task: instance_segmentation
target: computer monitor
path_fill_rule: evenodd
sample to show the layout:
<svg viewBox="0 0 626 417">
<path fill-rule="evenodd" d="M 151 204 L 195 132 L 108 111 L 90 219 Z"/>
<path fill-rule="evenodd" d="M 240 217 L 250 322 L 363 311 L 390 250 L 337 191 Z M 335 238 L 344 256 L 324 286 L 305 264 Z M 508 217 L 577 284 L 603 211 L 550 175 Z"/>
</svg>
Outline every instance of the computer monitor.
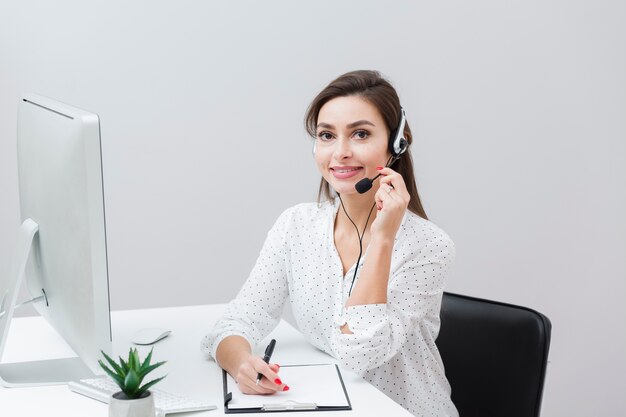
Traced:
<svg viewBox="0 0 626 417">
<path fill-rule="evenodd" d="M 76 353 L 79 357 L 40 361 L 0 364 L 0 384 L 7 386 L 28 386 L 66 383 L 70 380 L 86 378 L 103 373 L 97 362 L 101 350 L 111 354 L 112 336 L 111 329 L 100 136 L 99 116 L 38 95 L 26 95 L 19 100 L 17 137 L 20 207 L 22 224 L 19 231 L 18 248 L 12 275 L 0 281 L 0 358 L 7 340 L 9 325 L 17 305 L 17 295 L 24 280 L 32 303 L 39 314 L 44 317 Z"/>
</svg>

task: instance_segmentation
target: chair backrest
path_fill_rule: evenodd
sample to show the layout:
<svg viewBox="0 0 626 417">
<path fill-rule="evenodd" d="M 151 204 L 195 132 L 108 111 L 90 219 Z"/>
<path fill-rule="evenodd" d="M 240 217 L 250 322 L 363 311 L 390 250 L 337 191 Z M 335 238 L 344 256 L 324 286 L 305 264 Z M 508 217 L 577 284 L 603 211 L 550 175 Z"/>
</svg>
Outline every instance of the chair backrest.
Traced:
<svg viewBox="0 0 626 417">
<path fill-rule="evenodd" d="M 541 409 L 541 402 L 551 335 L 551 323 L 546 316 L 528 308 L 444 292 L 441 311 L 441 327 L 436 343 L 443 359 L 446 375 L 452 387 L 452 399 L 462 417 L 538 417 Z"/>
</svg>

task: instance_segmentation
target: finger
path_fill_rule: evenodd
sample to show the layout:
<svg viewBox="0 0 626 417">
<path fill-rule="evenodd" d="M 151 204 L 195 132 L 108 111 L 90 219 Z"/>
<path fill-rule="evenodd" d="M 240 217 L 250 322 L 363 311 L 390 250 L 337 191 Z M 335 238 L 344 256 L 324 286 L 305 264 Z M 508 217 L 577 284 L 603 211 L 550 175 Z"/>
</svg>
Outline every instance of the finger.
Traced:
<svg viewBox="0 0 626 417">
<path fill-rule="evenodd" d="M 281 391 L 283 390 L 284 386 L 281 382 L 281 384 L 277 384 L 266 379 L 267 378 L 262 378 L 258 385 L 257 386 L 263 388 L 261 389 L 269 390 L 274 392 Z"/>
<path fill-rule="evenodd" d="M 382 178 L 379 184 L 379 191 L 384 192 L 383 196 L 384 198 L 384 194 L 386 194 L 390 197 L 396 199 L 401 194 L 401 190 L 397 190 L 394 186 L 392 182 L 392 178 L 387 177 L 383 177 L 385 178 Z"/>
<path fill-rule="evenodd" d="M 408 190 L 407 190 L 405 181 L 401 175 L 395 171 L 389 168 L 384 168 L 379 171 L 382 175 L 380 182 L 390 184 L 398 191 L 404 196 L 409 196 Z"/>
<path fill-rule="evenodd" d="M 265 388 L 274 390 L 279 391 L 283 390 L 284 386 L 284 384 L 278 375 L 275 379 L 271 380 L 264 376 L 259 382 L 259 385 L 263 386 Z"/>
<path fill-rule="evenodd" d="M 248 379 L 242 379 L 239 384 L 240 391 L 245 394 L 272 394 L 276 392 L 275 390 L 270 390 L 261 386 L 256 384 L 255 382 Z"/>
<path fill-rule="evenodd" d="M 391 207 L 395 202 L 393 197 L 391 197 L 389 191 L 388 193 L 389 186 L 385 185 L 380 186 L 375 195 L 375 202 L 379 211 L 386 207 Z"/>
<path fill-rule="evenodd" d="M 381 179 L 387 177 L 391 177 L 395 175 L 400 175 L 399 173 L 390 168 L 386 167 L 383 167 L 377 171 L 381 174 Z"/>
<path fill-rule="evenodd" d="M 282 385 L 282 382 L 278 376 L 277 372 L 273 371 L 270 366 L 266 363 L 259 357 L 253 356 L 251 359 L 251 364 L 256 372 L 257 376 L 255 376 L 255 382 L 259 373 L 263 376 L 262 380 L 266 379 L 276 385 Z"/>
<path fill-rule="evenodd" d="M 258 385 L 265 389 L 271 390 L 275 392 L 278 391 L 285 391 L 289 389 L 281 380 L 278 376 L 271 382 L 265 375 L 260 381 Z M 274 373 L 278 374 L 280 367 L 278 364 L 268 364 L 268 366 Z M 257 375 L 258 378 L 258 372 Z M 255 382 L 256 385 L 256 379 Z"/>
<path fill-rule="evenodd" d="M 389 198 L 393 201 L 399 205 L 402 205 L 404 202 L 404 197 L 401 193 L 401 192 L 395 189 L 391 183 L 381 183 L 380 187 Z"/>
<path fill-rule="evenodd" d="M 237 376 L 237 381 L 240 389 L 242 393 L 249 394 L 270 394 L 276 391 L 274 390 L 269 390 L 262 386 L 256 384 L 256 380 L 257 374 L 254 369 L 250 363 L 246 362 L 240 367 L 239 372 Z"/>
<path fill-rule="evenodd" d="M 384 178 L 384 180 L 381 180 L 380 187 L 384 190 L 396 201 L 401 204 L 406 206 L 410 200 L 410 196 L 408 192 L 405 187 L 404 182 L 400 182 L 401 186 L 396 187 L 394 184 L 394 178 Z M 397 180 L 395 183 L 398 184 Z"/>
<path fill-rule="evenodd" d="M 391 186 L 400 193 L 404 193 L 408 194 L 408 189 L 407 191 L 406 185 L 402 176 L 397 173 L 387 175 L 383 175 L 380 181 L 381 184 L 386 184 Z"/>
<path fill-rule="evenodd" d="M 274 372 L 277 373 L 279 372 L 280 366 L 279 364 L 269 364 L 270 369 Z"/>
<path fill-rule="evenodd" d="M 256 385 L 255 381 L 250 380 L 246 379 L 239 384 L 241 392 L 245 394 L 259 394 L 268 395 L 273 394 L 277 392 L 277 390 L 268 389 L 260 385 Z"/>
</svg>

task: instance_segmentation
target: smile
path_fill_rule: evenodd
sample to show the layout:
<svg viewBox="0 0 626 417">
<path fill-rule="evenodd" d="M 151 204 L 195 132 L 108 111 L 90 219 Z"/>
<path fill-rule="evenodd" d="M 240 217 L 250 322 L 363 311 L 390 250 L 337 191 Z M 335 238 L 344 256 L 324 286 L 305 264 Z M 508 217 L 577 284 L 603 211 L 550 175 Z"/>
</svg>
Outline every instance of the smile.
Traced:
<svg viewBox="0 0 626 417">
<path fill-rule="evenodd" d="M 363 167 L 336 167 L 334 168 L 330 168 L 330 170 L 335 178 L 340 179 L 346 179 L 354 176 L 358 174 L 357 173 L 363 169 Z"/>
</svg>

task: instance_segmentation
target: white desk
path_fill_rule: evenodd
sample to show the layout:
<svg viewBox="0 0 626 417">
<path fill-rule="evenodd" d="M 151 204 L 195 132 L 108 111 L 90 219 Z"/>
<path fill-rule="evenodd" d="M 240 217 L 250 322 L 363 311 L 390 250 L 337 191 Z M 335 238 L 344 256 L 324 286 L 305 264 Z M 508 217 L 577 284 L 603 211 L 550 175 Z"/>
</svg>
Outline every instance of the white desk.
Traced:
<svg viewBox="0 0 626 417">
<path fill-rule="evenodd" d="M 217 410 L 198 413 L 178 414 L 182 416 L 212 417 L 224 415 L 222 380 L 221 370 L 216 363 L 208 360 L 200 351 L 200 341 L 203 335 L 210 330 L 226 305 L 197 306 L 112 312 L 113 342 L 113 354 L 125 357 L 131 345 L 130 337 L 136 330 L 149 327 L 164 327 L 173 330 L 172 335 L 154 345 L 153 361 L 168 360 L 167 364 L 150 374 L 148 378 L 168 374 L 155 388 L 200 399 L 206 399 L 218 406 Z M 108 415 L 107 405 L 71 392 L 65 385 L 30 388 L 0 388 L 0 415 L 5 416 L 58 416 L 103 417 Z M 13 319 L 3 362 L 13 362 L 74 356 L 61 338 L 39 317 Z M 319 415 L 324 417 L 353 415 L 362 416 L 410 416 L 412 415 L 357 375 L 342 368 L 342 375 L 353 407 L 353 411 L 317 412 L 286 412 L 272 415 L 288 417 Z M 297 330 L 285 321 L 281 321 L 278 327 L 268 338 L 276 338 L 278 343 L 271 361 L 282 365 L 305 363 L 336 363 L 333 358 L 311 346 Z M 143 358 L 150 348 L 138 347 L 140 354 Z M 266 345 L 266 341 L 260 347 L 260 354 Z"/>
</svg>

